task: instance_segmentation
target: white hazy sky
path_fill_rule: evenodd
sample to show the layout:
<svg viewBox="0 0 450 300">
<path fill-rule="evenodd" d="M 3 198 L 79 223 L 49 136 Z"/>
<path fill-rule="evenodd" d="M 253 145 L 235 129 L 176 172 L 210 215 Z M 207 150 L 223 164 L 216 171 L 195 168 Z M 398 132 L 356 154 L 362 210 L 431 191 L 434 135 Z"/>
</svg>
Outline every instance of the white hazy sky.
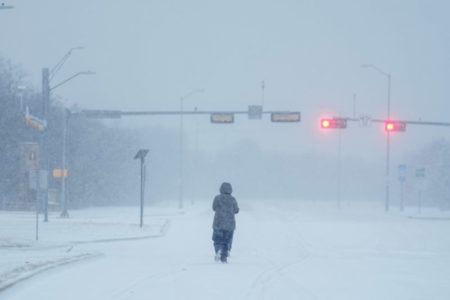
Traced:
<svg viewBox="0 0 450 300">
<path fill-rule="evenodd" d="M 176 0 L 172 1 L 48 0 L 36 1 L 12 0 L 5 2 L 16 7 L 11 10 L 0 10 L 0 55 L 20 64 L 30 75 L 30 79 L 39 90 L 42 67 L 53 67 L 71 47 L 84 46 L 84 50 L 74 52 L 54 80 L 53 85 L 79 71 L 94 70 L 97 75 L 79 77 L 57 89 L 55 93 L 84 108 L 134 110 L 178 110 L 180 97 L 197 88 L 205 89 L 205 93 L 193 95 L 186 100 L 185 109 L 246 109 L 248 105 L 261 103 L 261 81 L 265 79 L 265 110 L 301 110 L 303 119 L 301 124 L 271 124 L 268 120 L 248 121 L 245 116 L 238 116 L 235 124 L 227 127 L 209 126 L 207 117 L 199 118 L 199 135 L 211 147 L 242 139 L 252 139 L 264 147 L 292 152 L 313 151 L 329 148 L 335 149 L 336 133 L 320 133 L 317 120 L 323 115 L 352 115 L 353 95 L 357 98 L 357 113 L 383 118 L 386 113 L 387 78 L 373 70 L 360 68 L 360 64 L 371 63 L 392 74 L 392 115 L 402 119 L 450 121 L 450 21 L 448 17 L 450 2 L 442 0 L 422 1 L 410 0 L 278 1 L 256 0 L 244 1 Z M 351 128 L 344 132 L 344 153 L 359 156 L 384 155 L 384 134 L 381 127 L 374 125 L 369 130 L 350 123 Z M 416 150 L 426 142 L 439 137 L 449 137 L 449 128 L 422 128 L 410 126 L 406 132 L 393 138 L 393 155 L 400 161 L 404 153 Z M 145 124 L 178 127 L 178 120 L 173 118 L 147 119 Z M 186 130 L 192 134 L 187 140 L 192 144 L 195 120 L 187 117 Z"/>
</svg>

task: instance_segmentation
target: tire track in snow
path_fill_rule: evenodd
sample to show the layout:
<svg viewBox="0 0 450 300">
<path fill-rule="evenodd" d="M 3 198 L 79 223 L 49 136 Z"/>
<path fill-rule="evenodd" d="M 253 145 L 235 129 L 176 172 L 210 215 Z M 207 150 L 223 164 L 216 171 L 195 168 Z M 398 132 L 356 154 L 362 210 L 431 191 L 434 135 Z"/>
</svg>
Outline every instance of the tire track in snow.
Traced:
<svg viewBox="0 0 450 300">
<path fill-rule="evenodd" d="M 296 267 L 305 262 L 311 255 L 310 247 L 297 228 L 297 219 L 293 218 L 291 214 L 287 214 L 275 209 L 271 209 L 271 215 L 276 216 L 287 229 L 287 232 L 294 231 L 289 237 L 295 236 L 295 248 L 300 251 L 300 255 L 291 261 L 286 263 L 279 264 L 266 257 L 262 257 L 269 264 L 273 266 L 267 268 L 257 275 L 253 281 L 249 289 L 245 294 L 243 298 L 246 299 L 254 299 L 261 300 L 268 299 L 268 294 L 273 283 L 277 282 L 282 284 L 284 290 L 293 290 L 292 294 L 298 299 L 318 299 L 314 293 L 305 287 L 304 287 L 285 273 L 288 269 Z M 280 277 L 289 280 L 290 284 L 285 280 L 280 280 Z M 276 298 L 281 298 L 277 296 Z"/>
<path fill-rule="evenodd" d="M 119 289 L 115 290 L 112 294 L 105 295 L 106 299 L 126 299 L 126 296 L 133 292 L 133 290 L 142 285 L 152 285 L 157 284 L 151 279 L 163 279 L 173 277 L 184 271 L 182 270 L 163 271 L 147 275 L 140 276 L 128 284 L 124 288 L 123 286 Z"/>
</svg>

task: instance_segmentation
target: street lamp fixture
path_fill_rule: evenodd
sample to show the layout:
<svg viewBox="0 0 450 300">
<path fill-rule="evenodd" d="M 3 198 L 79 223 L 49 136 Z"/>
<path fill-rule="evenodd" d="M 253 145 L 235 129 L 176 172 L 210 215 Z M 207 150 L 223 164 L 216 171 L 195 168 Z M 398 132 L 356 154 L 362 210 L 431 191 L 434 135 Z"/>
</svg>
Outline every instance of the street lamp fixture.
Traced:
<svg viewBox="0 0 450 300">
<path fill-rule="evenodd" d="M 1 3 L 0 5 L 0 9 L 10 9 L 14 8 L 14 6 L 5 4 L 6 3 Z"/>
<path fill-rule="evenodd" d="M 76 77 L 80 75 L 95 75 L 96 73 L 92 71 L 89 70 L 87 71 L 78 72 L 64 80 L 52 87 L 50 87 L 50 91 L 55 89 L 71 80 Z"/>
<path fill-rule="evenodd" d="M 61 68 L 70 56 L 74 50 L 80 50 L 85 48 L 83 47 L 80 46 L 69 49 L 69 50 L 50 71 L 49 68 L 42 68 L 42 90 L 43 114 L 42 118 L 45 122 L 48 117 L 49 106 L 50 102 L 50 92 L 76 77 L 80 75 L 91 75 L 96 73 L 90 71 L 78 72 L 57 84 L 52 87 L 50 85 L 51 80 Z M 48 170 L 49 168 L 48 145 L 47 138 L 48 140 L 48 134 L 46 129 L 41 138 L 41 143 L 42 163 L 43 169 Z M 44 222 L 48 222 L 48 190 L 46 187 L 43 194 L 44 212 Z M 66 199 L 64 196 L 61 217 L 68 217 Z M 65 194 L 65 178 L 63 176 L 62 193 Z M 66 123 L 68 119 L 66 112 L 64 122 Z M 63 157 L 65 157 L 65 148 L 63 151 Z"/>
<path fill-rule="evenodd" d="M 61 68 L 64 64 L 69 58 L 74 50 L 81 50 L 85 48 L 82 46 L 76 46 L 78 47 L 73 47 L 70 49 L 68 51 L 52 69 L 51 69 L 49 77 L 49 80 L 51 80 Z"/>
</svg>

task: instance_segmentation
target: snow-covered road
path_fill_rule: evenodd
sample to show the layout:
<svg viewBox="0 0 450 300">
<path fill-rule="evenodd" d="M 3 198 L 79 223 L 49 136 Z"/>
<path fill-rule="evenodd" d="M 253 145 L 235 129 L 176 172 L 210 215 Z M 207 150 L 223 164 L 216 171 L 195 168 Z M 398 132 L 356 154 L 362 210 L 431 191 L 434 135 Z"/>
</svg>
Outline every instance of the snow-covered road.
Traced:
<svg viewBox="0 0 450 300">
<path fill-rule="evenodd" d="M 237 228 L 229 264 L 214 263 L 211 236 L 212 214 L 209 203 L 199 203 L 184 214 L 168 216 L 170 223 L 165 236 L 158 238 L 110 243 L 81 244 L 74 246 L 85 252 L 105 254 L 96 258 L 47 271 L 14 286 L 0 294 L 0 300 L 59 299 L 71 300 L 110 299 L 282 299 L 385 299 L 422 299 L 431 300 L 448 299 L 450 292 L 450 220 L 412 219 L 405 215 L 383 213 L 380 208 L 366 207 L 357 210 L 353 207 L 338 210 L 327 205 L 299 204 L 295 202 L 256 202 L 248 203 L 241 201 L 241 212 L 237 217 Z"/>
</svg>

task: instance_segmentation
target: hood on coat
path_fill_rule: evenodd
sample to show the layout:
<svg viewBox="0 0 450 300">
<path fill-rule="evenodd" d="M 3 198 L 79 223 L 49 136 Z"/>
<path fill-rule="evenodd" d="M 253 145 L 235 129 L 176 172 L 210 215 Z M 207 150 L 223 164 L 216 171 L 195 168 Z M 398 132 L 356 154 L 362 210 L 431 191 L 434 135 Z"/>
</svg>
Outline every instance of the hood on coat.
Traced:
<svg viewBox="0 0 450 300">
<path fill-rule="evenodd" d="M 220 193 L 223 194 L 231 194 L 232 192 L 232 188 L 231 184 L 227 182 L 223 182 L 220 188 Z"/>
</svg>

